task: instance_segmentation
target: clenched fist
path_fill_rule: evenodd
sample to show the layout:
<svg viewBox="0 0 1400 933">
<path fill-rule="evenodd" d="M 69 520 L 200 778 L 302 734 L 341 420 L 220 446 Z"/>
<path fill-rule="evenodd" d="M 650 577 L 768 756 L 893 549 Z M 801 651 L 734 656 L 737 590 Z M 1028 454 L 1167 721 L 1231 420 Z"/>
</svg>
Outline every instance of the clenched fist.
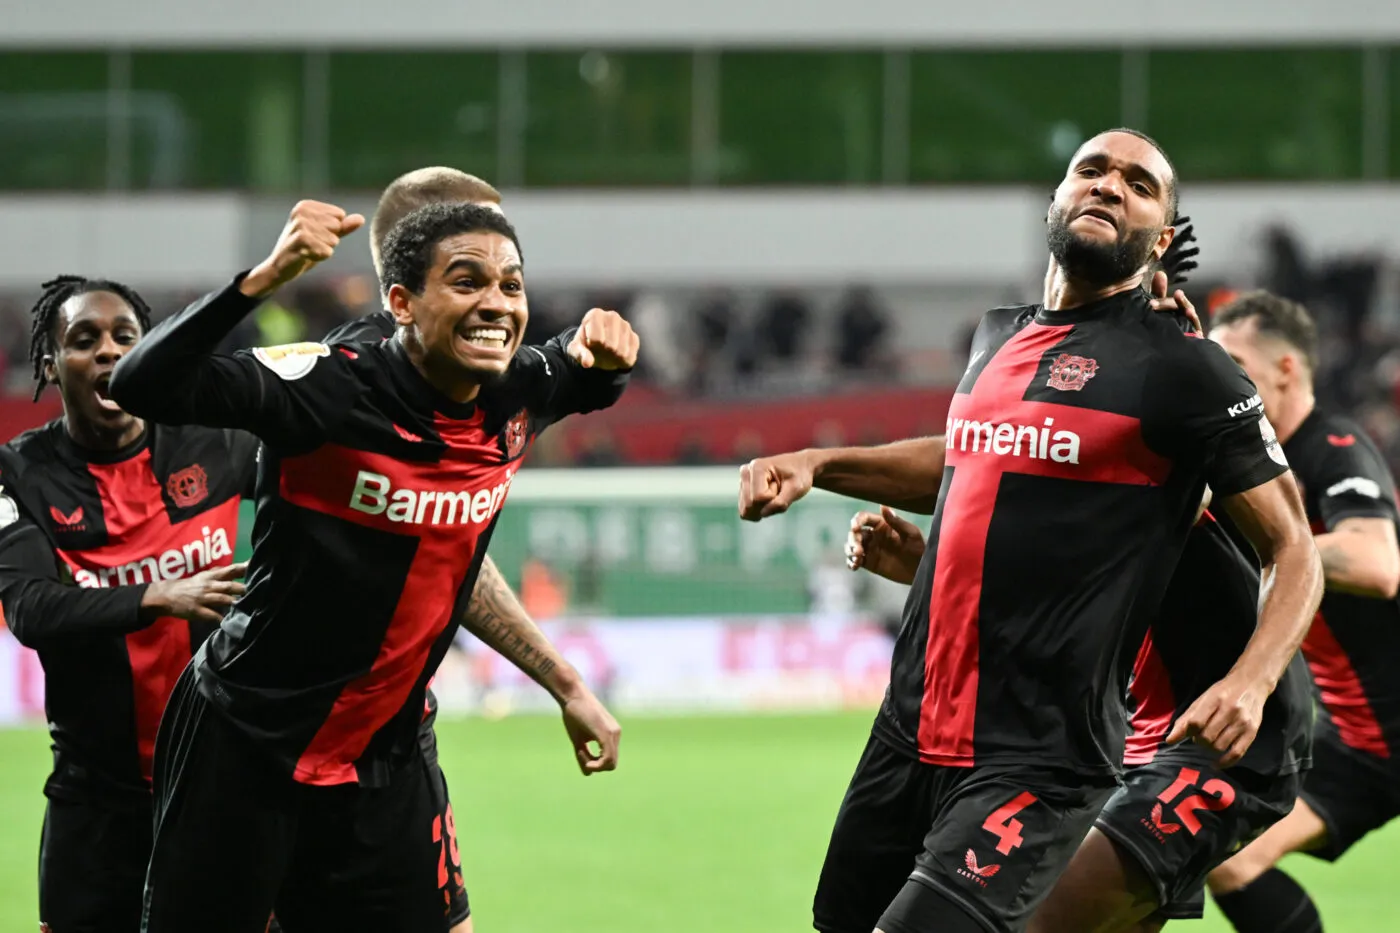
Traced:
<svg viewBox="0 0 1400 933">
<path fill-rule="evenodd" d="M 811 458 L 805 450 L 752 460 L 740 467 L 739 500 L 739 511 L 741 519 L 754 522 L 785 512 L 812 489 L 814 481 L 814 469 Z"/>
<path fill-rule="evenodd" d="M 331 258 L 341 239 L 363 226 L 366 220 L 359 214 L 348 214 L 337 206 L 321 202 L 305 200 L 296 204 L 271 254 L 250 272 L 240 284 L 240 291 L 249 297 L 264 298 L 301 275 L 317 264 Z"/>
<path fill-rule="evenodd" d="M 628 370 L 635 365 L 639 349 L 639 337 L 628 323 L 615 311 L 592 308 L 585 315 L 574 337 L 567 347 L 568 354 L 583 367 L 604 370 Z"/>
</svg>

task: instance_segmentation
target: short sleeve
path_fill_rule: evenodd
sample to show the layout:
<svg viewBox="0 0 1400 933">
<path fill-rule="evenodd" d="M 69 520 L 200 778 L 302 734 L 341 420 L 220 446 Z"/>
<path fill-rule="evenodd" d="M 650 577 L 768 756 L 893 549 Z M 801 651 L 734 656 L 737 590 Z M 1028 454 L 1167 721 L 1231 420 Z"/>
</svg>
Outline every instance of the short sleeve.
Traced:
<svg viewBox="0 0 1400 933">
<path fill-rule="evenodd" d="M 1302 477 L 1311 493 L 1315 495 L 1320 516 L 1329 532 L 1344 519 L 1362 517 L 1385 518 L 1395 520 L 1397 516 L 1394 479 L 1379 453 L 1367 437 L 1356 432 L 1342 434 L 1328 434 L 1318 446 L 1315 475 Z"/>
<path fill-rule="evenodd" d="M 1229 496 L 1254 488 L 1288 471 L 1288 463 L 1256 389 L 1237 364 L 1214 342 L 1181 334 L 1153 362 L 1143 389 L 1144 437 L 1152 448 L 1176 461 L 1190 461 L 1199 465 L 1216 496 Z"/>
</svg>

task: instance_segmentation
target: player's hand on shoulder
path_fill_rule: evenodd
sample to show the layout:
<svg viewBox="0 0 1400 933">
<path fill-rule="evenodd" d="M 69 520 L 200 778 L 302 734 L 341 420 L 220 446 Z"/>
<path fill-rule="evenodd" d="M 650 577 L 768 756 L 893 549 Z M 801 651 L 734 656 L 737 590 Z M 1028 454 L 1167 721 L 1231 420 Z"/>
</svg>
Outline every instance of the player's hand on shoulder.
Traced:
<svg viewBox="0 0 1400 933">
<path fill-rule="evenodd" d="M 782 513 L 811 490 L 814 480 L 814 470 L 805 451 L 755 459 L 740 467 L 739 510 L 741 520 L 756 521 Z"/>
<path fill-rule="evenodd" d="M 250 297 L 266 297 L 276 290 L 332 256 L 341 239 L 359 229 L 366 221 L 361 214 L 348 214 L 337 205 L 303 199 L 294 206 L 277 242 L 269 256 L 251 270 L 240 285 L 240 290 Z"/>
<path fill-rule="evenodd" d="M 628 322 L 615 311 L 592 307 L 585 315 L 567 349 L 569 356 L 585 368 L 614 371 L 631 369 L 635 365 L 639 349 L 639 337 Z"/>
<path fill-rule="evenodd" d="M 1192 325 L 1192 332 L 1203 335 L 1204 331 L 1198 312 L 1180 288 L 1168 296 L 1168 277 L 1164 271 L 1158 270 L 1152 278 L 1150 290 L 1151 297 L 1150 306 L 1154 311 L 1165 312 L 1181 311 Z"/>
<path fill-rule="evenodd" d="M 1193 702 L 1174 724 L 1166 739 L 1168 745 L 1190 739 L 1221 754 L 1221 767 L 1233 766 L 1242 758 L 1256 737 L 1262 721 L 1264 704 L 1271 690 L 1247 678 L 1230 674 L 1212 686 Z"/>
<path fill-rule="evenodd" d="M 882 506 L 879 514 L 866 511 L 858 512 L 852 519 L 845 547 L 847 566 L 854 571 L 862 569 L 898 583 L 911 584 L 924 554 L 926 544 L 922 531 L 915 525 L 900 516 L 887 506 Z"/>
<path fill-rule="evenodd" d="M 562 705 L 562 714 L 566 730 L 574 747 L 577 763 L 585 777 L 599 772 L 615 770 L 618 764 L 621 727 L 615 719 L 591 691 L 585 689 L 579 695 L 571 697 Z"/>
<path fill-rule="evenodd" d="M 226 612 L 246 590 L 245 585 L 237 580 L 246 574 L 247 564 L 241 563 L 204 571 L 185 578 L 159 581 L 148 586 L 141 603 L 143 616 L 152 621 L 158 618 L 171 617 L 218 624 Z"/>
</svg>

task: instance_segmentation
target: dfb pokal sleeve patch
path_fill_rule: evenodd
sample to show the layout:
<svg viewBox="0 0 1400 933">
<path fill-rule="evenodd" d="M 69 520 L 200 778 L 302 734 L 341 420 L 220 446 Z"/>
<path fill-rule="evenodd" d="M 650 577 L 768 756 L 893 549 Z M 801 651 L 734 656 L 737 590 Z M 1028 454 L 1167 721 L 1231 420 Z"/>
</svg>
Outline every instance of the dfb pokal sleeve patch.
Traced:
<svg viewBox="0 0 1400 933">
<path fill-rule="evenodd" d="M 257 360 L 282 379 L 288 381 L 297 380 L 307 375 L 321 358 L 329 355 L 329 347 L 323 343 L 309 342 L 302 342 L 268 347 L 260 347 L 253 349 L 252 353 Z"/>
<path fill-rule="evenodd" d="M 1277 464 L 1287 467 L 1288 463 L 1282 447 L 1277 438 L 1276 432 L 1266 416 L 1261 413 L 1259 420 L 1259 426 L 1267 455 Z"/>
</svg>

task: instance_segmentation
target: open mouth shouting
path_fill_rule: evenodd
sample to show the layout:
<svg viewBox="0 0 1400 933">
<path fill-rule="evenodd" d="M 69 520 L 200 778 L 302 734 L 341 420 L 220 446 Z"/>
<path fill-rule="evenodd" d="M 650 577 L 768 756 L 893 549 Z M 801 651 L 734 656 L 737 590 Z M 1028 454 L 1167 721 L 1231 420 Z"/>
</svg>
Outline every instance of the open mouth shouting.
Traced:
<svg viewBox="0 0 1400 933">
<path fill-rule="evenodd" d="M 116 413 L 122 411 L 119 405 L 111 398 L 109 390 L 111 373 L 107 372 L 99 376 L 94 385 L 94 392 L 99 407 L 104 411 Z"/>
</svg>

